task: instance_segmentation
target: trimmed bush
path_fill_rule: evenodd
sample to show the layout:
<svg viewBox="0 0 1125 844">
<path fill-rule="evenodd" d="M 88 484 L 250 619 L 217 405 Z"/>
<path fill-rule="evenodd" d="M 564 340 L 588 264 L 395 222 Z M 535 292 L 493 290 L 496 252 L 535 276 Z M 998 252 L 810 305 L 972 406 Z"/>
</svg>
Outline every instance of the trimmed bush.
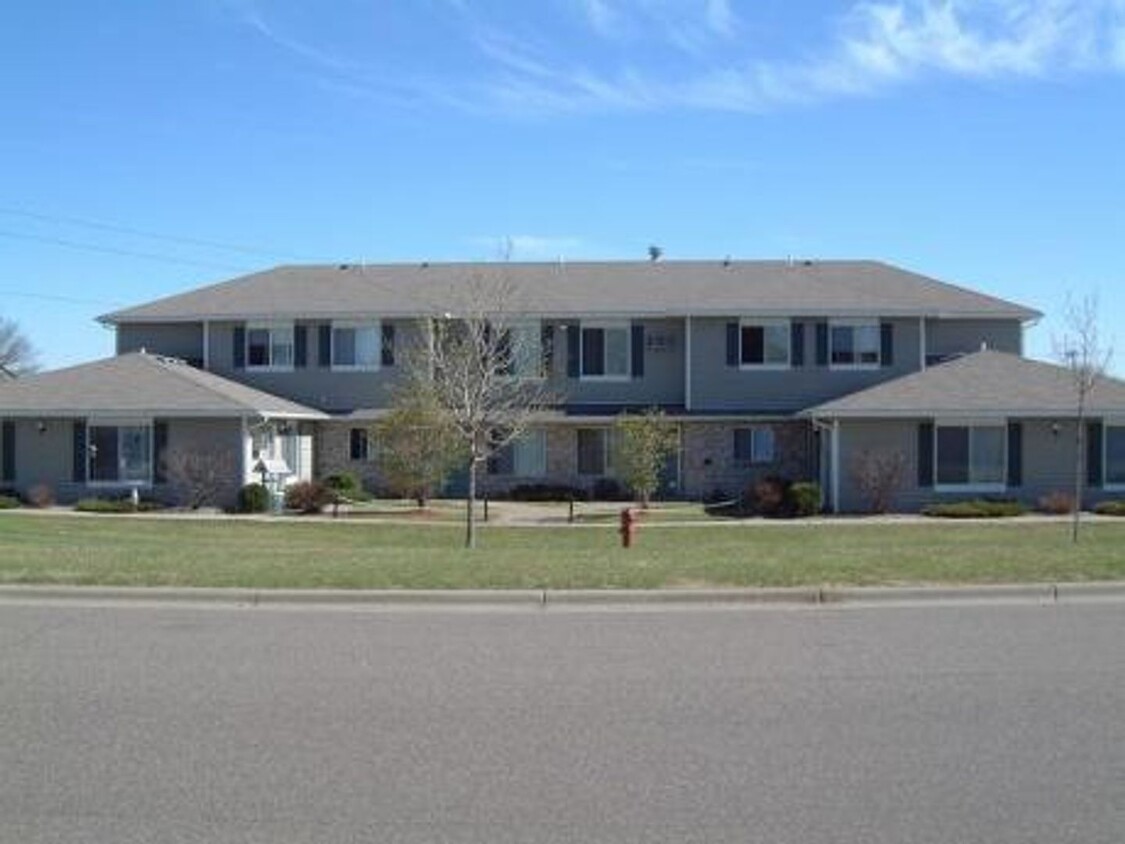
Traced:
<svg viewBox="0 0 1125 844">
<path fill-rule="evenodd" d="M 21 503 L 18 497 L 10 495 L 0 495 L 0 510 L 7 509 L 15 509 L 21 506 Z"/>
<path fill-rule="evenodd" d="M 1074 511 L 1074 498 L 1072 494 L 1064 491 L 1054 491 L 1040 498 L 1037 503 L 1038 509 L 1042 512 L 1049 514 L 1060 515 L 1069 514 Z"/>
<path fill-rule="evenodd" d="M 269 511 L 271 502 L 269 490 L 262 483 L 251 483 L 240 488 L 238 496 L 238 511 L 244 513 L 260 513 Z"/>
<path fill-rule="evenodd" d="M 1017 501 L 1009 500 L 997 500 L 975 499 L 966 501 L 933 503 L 924 507 L 921 511 L 923 515 L 939 518 L 998 518 L 1019 516 L 1026 512 L 1024 505 Z"/>
<path fill-rule="evenodd" d="M 303 514 L 313 514 L 318 513 L 327 505 L 332 503 L 335 497 L 335 493 L 323 484 L 315 481 L 301 481 L 287 487 L 285 491 L 285 505 L 287 509 L 295 510 Z"/>
<path fill-rule="evenodd" d="M 120 498 L 88 498 L 79 500 L 75 505 L 75 510 L 80 512 L 110 514 L 116 514 L 140 512 L 150 512 L 163 509 L 163 505 L 151 500 L 140 499 L 135 509 L 129 496 Z"/>
<path fill-rule="evenodd" d="M 603 477 L 596 480 L 593 486 L 591 496 L 592 500 L 601 501 L 632 501 L 633 497 L 629 491 L 620 483 L 616 479 Z"/>
<path fill-rule="evenodd" d="M 1116 500 L 1112 501 L 1104 501 L 1095 506 L 1095 512 L 1100 515 L 1125 517 L 1125 500 Z"/>
<path fill-rule="evenodd" d="M 346 472 L 326 476 L 322 482 L 325 487 L 350 497 L 355 492 L 361 488 L 360 481 L 354 473 Z"/>
<path fill-rule="evenodd" d="M 748 502 L 750 511 L 758 515 L 774 518 L 785 516 L 787 512 L 786 503 L 790 482 L 776 475 L 771 475 L 757 481 L 753 484 L 748 492 Z"/>
<path fill-rule="evenodd" d="M 536 483 L 538 484 L 523 484 L 513 487 L 508 494 L 509 500 L 528 502 L 563 502 L 571 500 L 578 501 L 586 501 L 589 497 L 587 491 L 581 488 L 560 484 Z"/>
<path fill-rule="evenodd" d="M 26 495 L 26 501 L 30 506 L 38 508 L 44 508 L 52 506 L 55 502 L 54 492 L 49 485 L 40 483 L 34 486 L 29 489 Z"/>
<path fill-rule="evenodd" d="M 819 484 L 812 482 L 795 482 L 789 488 L 787 494 L 787 508 L 790 515 L 794 517 L 807 517 L 817 515 L 821 509 L 821 490 Z"/>
</svg>

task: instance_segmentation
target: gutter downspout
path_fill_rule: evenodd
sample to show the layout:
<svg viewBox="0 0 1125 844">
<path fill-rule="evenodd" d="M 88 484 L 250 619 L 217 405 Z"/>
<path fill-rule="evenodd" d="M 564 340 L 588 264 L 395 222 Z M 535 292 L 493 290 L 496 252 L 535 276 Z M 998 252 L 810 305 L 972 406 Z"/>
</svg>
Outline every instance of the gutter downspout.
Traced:
<svg viewBox="0 0 1125 844">
<path fill-rule="evenodd" d="M 204 320 L 202 324 L 202 366 L 205 371 L 210 371 L 210 324 L 208 320 Z"/>
<path fill-rule="evenodd" d="M 827 467 L 830 476 L 829 481 L 821 491 L 821 504 L 823 509 L 825 499 L 831 491 L 832 509 L 834 513 L 839 513 L 838 498 L 838 460 L 837 456 L 839 423 L 836 419 L 831 425 L 816 418 L 810 418 L 814 429 L 822 434 L 827 433 L 831 436 L 830 446 L 830 460 Z"/>
<path fill-rule="evenodd" d="M 926 363 L 928 342 L 927 343 L 926 322 L 926 317 L 922 316 L 919 320 L 920 334 L 919 332 L 920 360 L 920 371 L 925 371 L 927 367 Z"/>
<path fill-rule="evenodd" d="M 685 316 L 685 347 L 684 354 L 685 376 L 685 411 L 691 411 L 692 407 L 692 328 L 691 315 Z"/>
</svg>

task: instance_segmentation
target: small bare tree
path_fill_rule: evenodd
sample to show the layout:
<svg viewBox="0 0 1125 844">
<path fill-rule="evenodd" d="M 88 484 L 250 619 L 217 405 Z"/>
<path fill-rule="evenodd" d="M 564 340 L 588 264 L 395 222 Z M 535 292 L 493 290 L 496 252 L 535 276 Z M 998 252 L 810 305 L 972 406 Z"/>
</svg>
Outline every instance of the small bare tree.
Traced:
<svg viewBox="0 0 1125 844">
<path fill-rule="evenodd" d="M 170 449 L 160 456 L 165 476 L 169 484 L 179 497 L 192 510 L 219 504 L 224 493 L 231 489 L 231 480 L 237 473 L 233 454 L 221 451 L 205 451 L 199 452 L 176 449 Z"/>
<path fill-rule="evenodd" d="M 464 461 L 462 443 L 458 432 L 438 405 L 429 383 L 416 382 L 400 393 L 396 392 L 390 412 L 374 426 L 374 432 L 378 450 L 376 460 L 382 479 L 389 489 L 397 494 L 414 499 L 421 509 L 435 490 L 439 488 L 452 469 Z"/>
<path fill-rule="evenodd" d="M 873 513 L 885 513 L 890 509 L 896 491 L 901 487 L 906 474 L 907 462 L 905 455 L 899 450 L 863 450 L 851 462 L 851 473 L 857 489 L 867 503 L 869 511 Z"/>
<path fill-rule="evenodd" d="M 501 271 L 495 278 L 478 273 L 452 292 L 441 317 L 430 321 L 426 348 L 407 355 L 402 395 L 428 396 L 459 439 L 468 477 L 465 545 L 470 548 L 476 545 L 475 505 L 478 469 L 492 456 L 524 433 L 536 412 L 554 403 L 540 367 L 543 354 L 539 332 L 529 330 L 530 323 L 520 320 L 515 313 L 516 292 Z"/>
<path fill-rule="evenodd" d="M 652 495 L 659 485 L 661 473 L 667 460 L 678 449 L 679 439 L 677 425 L 667 420 L 662 410 L 651 408 L 642 414 L 622 414 L 615 423 L 620 435 L 617 459 L 620 476 L 633 493 L 642 508 L 647 509 Z"/>
<path fill-rule="evenodd" d="M 1054 342 L 1056 357 L 1069 371 L 1074 392 L 1076 432 L 1075 440 L 1074 483 L 1074 506 L 1072 512 L 1072 542 L 1079 542 L 1080 516 L 1084 497 L 1086 477 L 1086 414 L 1090 397 L 1106 373 L 1112 350 L 1103 346 L 1098 329 L 1098 300 L 1096 296 L 1086 296 L 1079 303 L 1069 298 L 1064 316 L 1066 331 L 1062 337 Z"/>
<path fill-rule="evenodd" d="M 30 342 L 20 330 L 18 324 L 12 320 L 0 317 L 0 378 L 14 378 L 27 373 L 33 372 L 37 369 L 36 356 L 36 351 Z"/>
</svg>

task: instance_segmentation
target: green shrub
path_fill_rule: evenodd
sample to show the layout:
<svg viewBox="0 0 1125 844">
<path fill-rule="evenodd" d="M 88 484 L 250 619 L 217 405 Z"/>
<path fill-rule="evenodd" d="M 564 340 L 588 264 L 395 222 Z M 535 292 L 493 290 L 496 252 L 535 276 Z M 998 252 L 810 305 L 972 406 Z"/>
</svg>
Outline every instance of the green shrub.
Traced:
<svg viewBox="0 0 1125 844">
<path fill-rule="evenodd" d="M 0 510 L 9 509 L 14 509 L 20 507 L 21 503 L 18 497 L 10 495 L 0 495 Z"/>
<path fill-rule="evenodd" d="M 163 509 L 163 505 L 151 500 L 141 499 L 135 508 L 130 496 L 114 498 L 87 498 L 79 500 L 75 505 L 75 509 L 80 512 L 111 514 L 142 512 L 150 512 Z"/>
<path fill-rule="evenodd" d="M 819 484 L 812 482 L 795 482 L 789 488 L 787 494 L 787 508 L 790 515 L 794 517 L 807 517 L 817 515 L 821 508 L 821 490 Z"/>
<path fill-rule="evenodd" d="M 930 517 L 955 519 L 960 518 L 995 518 L 1019 516 L 1026 512 L 1024 505 L 1017 501 L 1011 500 L 999 500 L 975 499 L 966 501 L 933 503 L 928 505 L 922 509 L 922 514 Z"/>
<path fill-rule="evenodd" d="M 509 499 L 513 501 L 533 502 L 584 501 L 588 499 L 588 493 L 584 489 L 561 484 L 538 483 L 517 485 L 510 490 Z"/>
<path fill-rule="evenodd" d="M 633 497 L 630 491 L 625 488 L 619 481 L 613 478 L 601 477 L 594 482 L 591 495 L 592 500 L 599 501 L 619 502 L 632 501 Z"/>
<path fill-rule="evenodd" d="M 261 483 L 251 483 L 240 488 L 238 496 L 238 511 L 244 513 L 260 513 L 269 511 L 271 502 L 269 489 Z"/>
<path fill-rule="evenodd" d="M 348 472 L 340 473 L 329 475 L 323 479 L 323 485 L 328 488 L 349 497 L 362 487 L 358 478 L 354 473 Z"/>
<path fill-rule="evenodd" d="M 331 503 L 335 497 L 335 493 L 323 484 L 315 481 L 301 481 L 288 486 L 285 491 L 285 505 L 287 509 L 299 511 L 300 513 L 307 514 L 319 513 L 321 509 Z"/>
<path fill-rule="evenodd" d="M 1100 515 L 1125 517 L 1125 500 L 1101 501 L 1095 508 L 1095 512 Z"/>
</svg>

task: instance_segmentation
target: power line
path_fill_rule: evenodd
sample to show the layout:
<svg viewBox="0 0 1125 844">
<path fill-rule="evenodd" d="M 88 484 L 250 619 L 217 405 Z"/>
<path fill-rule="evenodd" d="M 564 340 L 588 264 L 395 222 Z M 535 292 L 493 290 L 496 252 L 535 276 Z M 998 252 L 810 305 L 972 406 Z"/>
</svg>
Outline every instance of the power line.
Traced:
<svg viewBox="0 0 1125 844">
<path fill-rule="evenodd" d="M 90 305 L 100 307 L 120 307 L 124 304 L 119 301 L 101 300 L 40 293 L 34 293 L 12 290 L 0 290 L 0 296 L 34 299 L 81 305 Z"/>
<path fill-rule="evenodd" d="M 240 272 L 249 272 L 249 268 L 242 266 L 183 258 L 87 243 L 60 238 L 0 230 L 0 236 L 44 243 L 76 249 L 183 265 Z"/>
<path fill-rule="evenodd" d="M 111 223 L 70 216 L 45 214 L 7 207 L 0 207 L 0 214 L 18 216 L 45 222 L 59 223 L 96 229 L 169 242 L 273 258 L 286 258 L 302 262 L 331 263 L 331 259 L 312 257 L 263 247 L 241 245 L 198 238 L 167 234 Z"/>
</svg>

